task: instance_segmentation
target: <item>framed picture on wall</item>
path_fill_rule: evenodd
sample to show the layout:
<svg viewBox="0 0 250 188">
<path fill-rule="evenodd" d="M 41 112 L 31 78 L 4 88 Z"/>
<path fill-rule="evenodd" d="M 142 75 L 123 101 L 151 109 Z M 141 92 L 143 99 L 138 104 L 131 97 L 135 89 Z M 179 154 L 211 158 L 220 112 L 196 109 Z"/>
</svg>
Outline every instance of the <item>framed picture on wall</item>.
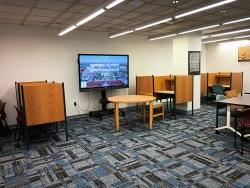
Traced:
<svg viewBox="0 0 250 188">
<path fill-rule="evenodd" d="M 250 62 L 250 46 L 246 46 L 242 47 L 239 47 L 238 50 L 238 62 Z"/>
<path fill-rule="evenodd" d="M 199 51 L 189 51 L 188 54 L 188 74 L 191 75 L 199 75 L 200 73 L 200 66 L 201 56 L 201 52 Z"/>
</svg>

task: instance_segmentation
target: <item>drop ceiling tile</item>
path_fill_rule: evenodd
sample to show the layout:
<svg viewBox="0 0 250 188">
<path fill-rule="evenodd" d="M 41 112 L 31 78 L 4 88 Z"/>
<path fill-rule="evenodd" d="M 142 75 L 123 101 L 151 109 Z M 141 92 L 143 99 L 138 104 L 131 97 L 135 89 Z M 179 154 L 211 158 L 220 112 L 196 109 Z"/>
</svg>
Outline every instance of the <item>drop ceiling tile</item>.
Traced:
<svg viewBox="0 0 250 188">
<path fill-rule="evenodd" d="M 103 13 L 103 15 L 109 17 L 113 18 L 118 17 L 122 15 L 128 13 L 126 11 L 120 10 L 112 9 L 110 10 L 109 10 Z"/>
<path fill-rule="evenodd" d="M 29 17 L 25 20 L 29 21 L 38 22 L 47 22 L 48 23 L 52 21 L 54 19 L 50 17 L 41 16 L 37 16 L 32 15 L 28 16 Z"/>
<path fill-rule="evenodd" d="M 0 18 L 0 23 L 4 23 L 15 24 L 19 24 L 17 25 L 21 24 L 22 20 L 20 19 L 21 20 L 13 19 L 6 19 Z"/>
<path fill-rule="evenodd" d="M 45 9 L 35 8 L 31 11 L 30 15 L 37 16 L 42 16 L 53 17 L 57 17 L 61 12 L 62 11 L 51 10 Z"/>
<path fill-rule="evenodd" d="M 27 14 L 30 10 L 32 8 L 20 6 L 14 5 L 0 4 L 0 12 L 5 12 L 14 13 Z"/>
<path fill-rule="evenodd" d="M 13 19 L 20 20 L 24 19 L 26 15 L 24 14 L 15 14 L 3 12 L 0 12 L 0 18 L 3 19 Z"/>
<path fill-rule="evenodd" d="M 0 4 L 16 5 L 22 6 L 24 7 L 26 6 L 31 7 L 35 4 L 36 0 L 0 0 Z"/>
<path fill-rule="evenodd" d="M 97 6 L 101 5 L 107 1 L 103 0 L 79 0 L 78 2 L 82 4 L 90 5 Z"/>
<path fill-rule="evenodd" d="M 83 15 L 88 13 L 88 12 L 96 10 L 95 9 L 95 7 L 90 5 L 86 5 L 78 3 L 74 5 L 67 11 L 78 13 L 83 14 Z"/>
<path fill-rule="evenodd" d="M 53 0 L 39 0 L 36 6 L 38 8 L 48 9 L 55 10 L 60 10 L 62 11 L 69 7 L 72 3 L 63 1 Z"/>
</svg>

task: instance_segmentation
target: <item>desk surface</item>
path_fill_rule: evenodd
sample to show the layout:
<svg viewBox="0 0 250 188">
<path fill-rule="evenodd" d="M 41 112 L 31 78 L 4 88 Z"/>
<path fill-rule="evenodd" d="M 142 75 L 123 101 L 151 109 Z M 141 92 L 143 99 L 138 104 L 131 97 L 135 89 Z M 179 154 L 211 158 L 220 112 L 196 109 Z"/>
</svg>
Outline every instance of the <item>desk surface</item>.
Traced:
<svg viewBox="0 0 250 188">
<path fill-rule="evenodd" d="M 218 101 L 217 102 L 217 103 L 228 104 L 232 105 L 245 106 L 250 106 L 250 95 L 244 95 L 242 96 L 236 97 L 225 99 Z"/>
<path fill-rule="evenodd" d="M 108 101 L 115 103 L 138 103 L 151 102 L 155 100 L 156 98 L 152 96 L 142 95 L 127 95 L 123 96 L 116 96 L 110 97 L 109 96 Z"/>
<path fill-rule="evenodd" d="M 230 88 L 230 85 L 228 85 L 218 84 L 224 87 L 225 88 Z M 214 85 L 208 85 L 208 87 L 212 87 Z"/>
<path fill-rule="evenodd" d="M 156 91 L 153 93 L 166 94 L 174 94 L 174 91 L 170 90 L 164 90 L 162 91 Z"/>
</svg>

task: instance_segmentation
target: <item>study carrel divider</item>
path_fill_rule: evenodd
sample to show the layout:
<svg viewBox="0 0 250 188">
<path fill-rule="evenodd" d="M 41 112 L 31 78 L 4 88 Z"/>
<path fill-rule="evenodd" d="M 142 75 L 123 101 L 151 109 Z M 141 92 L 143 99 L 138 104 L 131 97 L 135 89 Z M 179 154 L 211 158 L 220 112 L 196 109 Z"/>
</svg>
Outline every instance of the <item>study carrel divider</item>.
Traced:
<svg viewBox="0 0 250 188">
<path fill-rule="evenodd" d="M 241 94 L 242 96 L 243 88 L 243 72 L 219 72 L 217 73 L 202 73 L 201 76 L 201 95 L 204 96 L 208 96 L 209 88 L 210 90 L 213 85 L 219 84 L 225 87 L 226 89 L 231 90 L 236 90 L 237 92 L 237 94 Z"/>
<path fill-rule="evenodd" d="M 68 141 L 67 124 L 66 111 L 65 100 L 64 83 L 59 83 L 53 82 L 49 83 L 47 81 L 43 82 L 28 82 L 16 83 L 17 98 L 22 99 L 19 102 L 19 108 L 22 112 L 24 116 L 25 128 L 27 132 L 27 127 L 30 127 L 39 125 L 43 125 L 51 123 L 61 122 L 65 122 L 66 141 L 67 139 Z"/>
<path fill-rule="evenodd" d="M 193 76 L 180 75 L 176 76 L 172 75 L 169 75 L 165 76 L 137 76 L 136 79 L 136 94 L 141 94 L 150 93 L 156 97 L 158 99 L 174 98 L 173 99 L 174 105 L 179 104 L 190 102 L 192 102 L 192 115 L 193 113 Z"/>
</svg>

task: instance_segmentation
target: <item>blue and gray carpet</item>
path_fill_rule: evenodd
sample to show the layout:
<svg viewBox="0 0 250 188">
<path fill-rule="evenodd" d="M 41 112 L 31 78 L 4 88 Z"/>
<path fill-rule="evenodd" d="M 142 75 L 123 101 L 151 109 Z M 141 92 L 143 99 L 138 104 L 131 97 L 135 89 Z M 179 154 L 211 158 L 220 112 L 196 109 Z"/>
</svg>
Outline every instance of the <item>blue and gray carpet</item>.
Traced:
<svg viewBox="0 0 250 188">
<path fill-rule="evenodd" d="M 68 142 L 65 141 L 64 129 L 60 129 L 59 132 L 53 131 L 49 134 L 47 141 L 37 141 L 27 150 L 25 146 L 18 147 L 12 142 L 7 142 L 8 138 L 0 138 L 0 187 L 127 187 L 231 187 L 250 187 L 250 143 L 246 143 L 246 151 L 242 158 L 234 147 L 234 138 L 232 133 L 228 132 L 218 135 L 214 133 L 214 116 L 215 108 L 203 105 L 202 109 L 196 112 L 194 117 L 178 117 L 177 120 L 155 120 L 153 129 L 149 131 L 148 124 L 143 124 L 139 116 L 133 111 L 127 112 L 125 119 L 121 118 L 121 131 L 117 133 L 114 127 L 113 115 L 102 120 L 86 118 L 70 119 L 69 131 L 70 137 Z"/>
</svg>

